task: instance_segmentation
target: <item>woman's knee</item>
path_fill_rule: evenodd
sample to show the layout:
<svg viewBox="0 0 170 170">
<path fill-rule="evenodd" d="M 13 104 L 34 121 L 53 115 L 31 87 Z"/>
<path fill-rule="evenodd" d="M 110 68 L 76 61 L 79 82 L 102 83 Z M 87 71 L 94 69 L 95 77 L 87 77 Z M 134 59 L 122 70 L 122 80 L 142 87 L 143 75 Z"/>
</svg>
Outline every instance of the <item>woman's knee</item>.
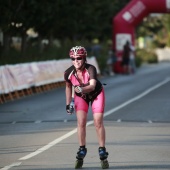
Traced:
<svg viewBox="0 0 170 170">
<path fill-rule="evenodd" d="M 78 120 L 77 124 L 79 128 L 85 128 L 86 126 L 86 121 L 81 121 L 83 120 L 79 121 Z"/>
<path fill-rule="evenodd" d="M 77 114 L 77 123 L 78 127 L 83 128 L 87 127 L 86 126 L 87 117 L 87 113 L 86 113 L 82 111 L 78 111 Z"/>
<path fill-rule="evenodd" d="M 103 127 L 103 121 L 101 120 L 94 120 L 94 124 L 96 128 L 97 129 L 101 129 L 99 128 Z"/>
</svg>

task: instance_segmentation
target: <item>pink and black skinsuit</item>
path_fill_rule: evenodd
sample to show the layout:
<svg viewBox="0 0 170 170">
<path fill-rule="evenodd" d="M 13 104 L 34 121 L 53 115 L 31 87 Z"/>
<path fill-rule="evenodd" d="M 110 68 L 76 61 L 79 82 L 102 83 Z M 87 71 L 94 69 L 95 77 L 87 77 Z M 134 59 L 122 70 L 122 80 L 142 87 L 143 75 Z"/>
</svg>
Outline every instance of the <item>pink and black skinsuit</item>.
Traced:
<svg viewBox="0 0 170 170">
<path fill-rule="evenodd" d="M 74 97 L 75 107 L 76 111 L 82 110 L 86 112 L 87 114 L 89 106 L 89 102 L 91 102 L 92 109 L 93 113 L 104 113 L 105 99 L 104 91 L 103 87 L 101 83 L 97 78 L 97 72 L 95 67 L 94 66 L 87 63 L 85 63 L 85 67 L 83 71 L 82 72 L 83 79 L 83 83 L 80 83 L 77 75 L 75 67 L 73 65 L 66 70 L 64 75 L 65 81 L 72 84 L 73 86 L 77 86 L 84 87 L 88 85 L 89 85 L 89 80 L 94 79 L 96 80 L 96 85 L 95 90 L 89 93 L 76 93 L 76 91 Z"/>
</svg>

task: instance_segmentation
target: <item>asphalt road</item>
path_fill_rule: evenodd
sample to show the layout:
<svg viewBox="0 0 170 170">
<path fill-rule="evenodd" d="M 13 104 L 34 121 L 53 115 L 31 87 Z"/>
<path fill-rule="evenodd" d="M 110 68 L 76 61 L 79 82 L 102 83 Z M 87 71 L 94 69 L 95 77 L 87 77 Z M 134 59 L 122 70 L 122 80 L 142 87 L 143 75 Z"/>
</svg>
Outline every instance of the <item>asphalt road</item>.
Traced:
<svg viewBox="0 0 170 170">
<path fill-rule="evenodd" d="M 106 101 L 105 117 L 106 139 L 106 147 L 109 153 L 110 169 L 116 169 L 148 170 L 153 169 L 166 170 L 170 170 L 170 63 L 161 63 L 152 65 L 144 65 L 133 75 L 117 75 L 113 77 L 104 77 L 100 78 L 101 82 L 108 84 L 105 87 Z M 78 147 L 76 128 L 76 119 L 75 115 L 70 116 L 65 113 L 65 95 L 64 88 L 60 88 L 55 90 L 48 92 L 27 97 L 0 105 L 0 170 L 53 170 L 62 169 L 69 170 L 74 169 L 75 157 Z M 83 169 L 101 169 L 98 154 L 98 144 L 95 130 L 93 125 L 91 109 L 89 108 L 87 128 L 87 146 L 88 152 L 84 162 Z"/>
</svg>

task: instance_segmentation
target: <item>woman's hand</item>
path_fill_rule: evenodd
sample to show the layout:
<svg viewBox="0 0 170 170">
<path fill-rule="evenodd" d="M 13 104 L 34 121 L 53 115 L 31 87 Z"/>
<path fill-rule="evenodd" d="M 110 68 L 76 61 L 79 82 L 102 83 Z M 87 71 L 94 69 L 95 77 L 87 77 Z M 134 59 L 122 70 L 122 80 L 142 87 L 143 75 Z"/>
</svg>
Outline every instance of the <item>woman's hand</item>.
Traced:
<svg viewBox="0 0 170 170">
<path fill-rule="evenodd" d="M 76 93 L 82 93 L 83 91 L 81 87 L 80 86 L 76 86 L 74 90 L 75 90 Z"/>
</svg>

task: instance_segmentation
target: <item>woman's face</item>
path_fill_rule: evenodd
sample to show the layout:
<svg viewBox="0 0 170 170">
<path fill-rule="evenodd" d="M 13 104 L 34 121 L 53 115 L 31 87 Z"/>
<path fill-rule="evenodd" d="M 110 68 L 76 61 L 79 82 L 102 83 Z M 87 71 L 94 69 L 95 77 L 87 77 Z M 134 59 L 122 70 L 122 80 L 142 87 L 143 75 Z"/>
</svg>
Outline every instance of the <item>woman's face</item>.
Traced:
<svg viewBox="0 0 170 170">
<path fill-rule="evenodd" d="M 84 58 L 79 56 L 75 56 L 71 58 L 73 64 L 76 69 L 82 68 L 80 67 L 82 66 L 84 62 Z"/>
</svg>

